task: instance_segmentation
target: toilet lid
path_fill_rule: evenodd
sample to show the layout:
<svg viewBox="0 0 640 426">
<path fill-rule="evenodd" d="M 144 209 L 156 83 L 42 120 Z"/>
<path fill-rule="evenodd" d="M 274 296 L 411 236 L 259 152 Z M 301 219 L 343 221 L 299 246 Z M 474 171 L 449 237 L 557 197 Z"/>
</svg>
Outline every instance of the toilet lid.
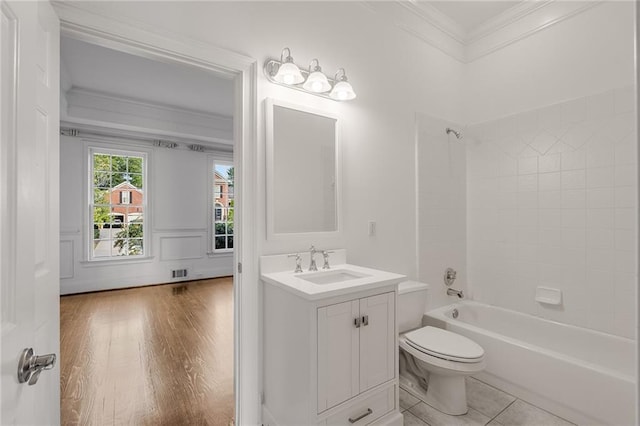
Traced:
<svg viewBox="0 0 640 426">
<path fill-rule="evenodd" d="M 484 355 L 484 351 L 482 347 L 473 341 L 463 336 L 435 327 L 428 326 L 409 332 L 405 334 L 406 340 L 413 347 L 423 352 L 437 357 L 455 361 L 468 362 L 475 362 L 480 360 Z"/>
</svg>

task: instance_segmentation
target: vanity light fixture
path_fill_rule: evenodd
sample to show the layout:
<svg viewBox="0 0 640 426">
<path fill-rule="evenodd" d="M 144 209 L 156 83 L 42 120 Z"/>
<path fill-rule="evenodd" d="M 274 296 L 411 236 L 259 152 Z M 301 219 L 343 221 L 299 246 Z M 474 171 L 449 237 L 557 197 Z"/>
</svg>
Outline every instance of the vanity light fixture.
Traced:
<svg viewBox="0 0 640 426">
<path fill-rule="evenodd" d="M 317 93 L 321 93 L 328 92 L 332 88 L 328 81 L 326 75 L 322 73 L 319 63 L 318 59 L 313 59 L 309 67 L 309 74 L 306 80 L 303 85 L 303 88 L 311 92 Z M 311 67 L 315 61 L 315 65 L 313 68 Z"/>
<path fill-rule="evenodd" d="M 267 78 L 270 82 L 297 90 L 338 101 L 344 101 L 354 99 L 356 95 L 351 85 L 347 80 L 346 74 L 344 68 L 340 68 L 336 73 L 334 79 L 328 78 L 322 71 L 318 59 L 313 59 L 309 66 L 309 70 L 300 69 L 294 62 L 289 48 L 284 48 L 281 53 L 280 60 L 273 59 L 269 59 L 265 62 L 264 71 Z"/>
<path fill-rule="evenodd" d="M 297 84 L 302 83 L 305 79 L 301 73 L 300 69 L 294 62 L 289 48 L 284 48 L 281 53 L 281 64 L 278 69 L 276 75 L 275 73 L 274 79 L 280 83 L 283 83 L 287 85 Z M 288 56 L 284 57 L 285 51 L 286 51 Z"/>
<path fill-rule="evenodd" d="M 335 78 L 336 83 L 330 93 L 330 97 L 334 99 L 341 100 L 349 100 L 354 99 L 356 95 L 351 85 L 347 80 L 347 77 L 344 68 L 340 68 L 336 73 Z"/>
</svg>

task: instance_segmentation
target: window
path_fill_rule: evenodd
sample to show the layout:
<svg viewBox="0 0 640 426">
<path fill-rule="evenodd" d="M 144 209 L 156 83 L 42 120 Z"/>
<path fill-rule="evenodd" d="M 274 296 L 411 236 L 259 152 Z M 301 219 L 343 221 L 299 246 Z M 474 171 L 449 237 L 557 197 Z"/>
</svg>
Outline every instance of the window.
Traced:
<svg viewBox="0 0 640 426">
<path fill-rule="evenodd" d="M 146 154 L 124 151 L 102 150 L 93 147 L 90 151 L 90 211 L 92 238 L 90 238 L 90 260 L 101 260 L 117 257 L 141 257 L 145 255 L 145 241 L 146 229 L 144 217 L 146 206 L 145 186 L 146 176 Z"/>
<path fill-rule="evenodd" d="M 213 252 L 228 252 L 233 250 L 234 218 L 234 198 L 233 194 L 234 178 L 234 169 L 232 164 L 224 162 L 213 161 L 213 185 L 211 189 L 213 197 L 212 202 L 212 216 L 213 228 L 212 242 Z"/>
</svg>

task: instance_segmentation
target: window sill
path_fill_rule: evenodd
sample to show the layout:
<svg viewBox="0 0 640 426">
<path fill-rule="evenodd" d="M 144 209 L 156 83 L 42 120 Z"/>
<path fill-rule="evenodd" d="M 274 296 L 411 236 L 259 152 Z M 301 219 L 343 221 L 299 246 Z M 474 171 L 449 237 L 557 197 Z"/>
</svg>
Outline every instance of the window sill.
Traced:
<svg viewBox="0 0 640 426">
<path fill-rule="evenodd" d="M 117 265 L 128 264 L 145 263 L 149 263 L 153 261 L 155 257 L 153 256 L 143 256 L 145 257 L 125 258 L 115 258 L 97 259 L 81 261 L 80 263 L 84 266 L 92 267 L 103 266 Z"/>
<path fill-rule="evenodd" d="M 234 253 L 232 249 L 231 251 L 223 251 L 207 252 L 207 256 L 210 258 L 221 257 L 232 257 Z"/>
</svg>

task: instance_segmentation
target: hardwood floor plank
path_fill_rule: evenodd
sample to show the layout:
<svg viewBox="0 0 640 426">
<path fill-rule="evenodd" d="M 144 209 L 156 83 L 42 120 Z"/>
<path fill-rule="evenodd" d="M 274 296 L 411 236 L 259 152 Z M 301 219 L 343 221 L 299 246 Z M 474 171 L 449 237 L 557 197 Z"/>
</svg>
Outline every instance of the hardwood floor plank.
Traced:
<svg viewBox="0 0 640 426">
<path fill-rule="evenodd" d="M 61 421 L 65 425 L 229 425 L 234 415 L 233 370 L 233 283 L 230 277 L 225 278 L 67 296 L 61 297 Z"/>
</svg>

